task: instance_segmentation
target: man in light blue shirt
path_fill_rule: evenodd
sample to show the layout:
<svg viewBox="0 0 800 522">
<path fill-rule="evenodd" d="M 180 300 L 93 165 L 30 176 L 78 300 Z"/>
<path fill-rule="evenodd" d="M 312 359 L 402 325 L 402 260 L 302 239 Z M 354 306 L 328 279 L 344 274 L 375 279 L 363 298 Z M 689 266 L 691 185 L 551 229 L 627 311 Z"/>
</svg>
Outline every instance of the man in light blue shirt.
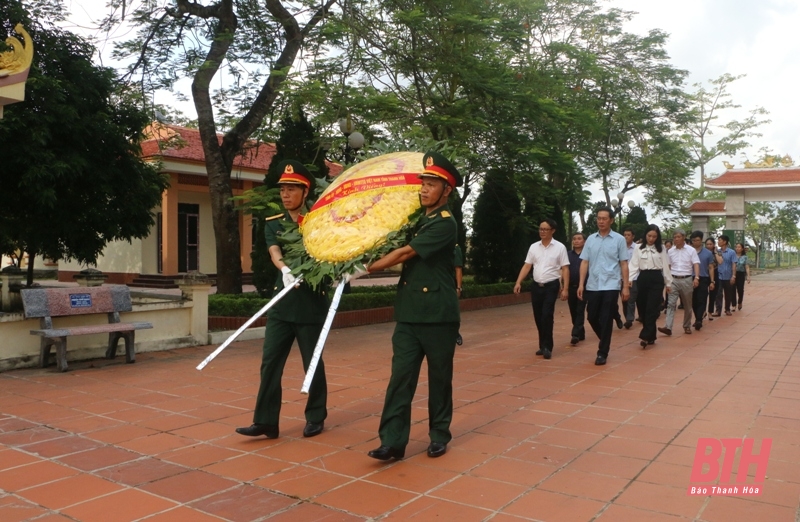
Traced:
<svg viewBox="0 0 800 522">
<path fill-rule="evenodd" d="M 715 253 L 716 260 L 718 265 L 718 279 L 720 287 L 717 292 L 714 317 L 719 317 L 722 311 L 723 299 L 724 297 L 725 313 L 728 316 L 732 315 L 731 308 L 735 294 L 735 265 L 737 261 L 737 257 L 734 251 L 729 248 L 729 237 L 725 235 L 721 235 L 718 239 L 718 248 Z"/>
<path fill-rule="evenodd" d="M 596 212 L 598 232 L 589 236 L 581 253 L 580 284 L 578 291 L 578 297 L 587 301 L 587 320 L 600 340 L 595 365 L 605 365 L 608 356 L 613 328 L 614 311 L 618 309 L 618 298 L 622 287 L 622 302 L 627 302 L 629 295 L 628 285 L 621 285 L 621 281 L 628 281 L 628 253 L 625 238 L 611 229 L 614 219 L 612 210 L 604 206 Z"/>
</svg>

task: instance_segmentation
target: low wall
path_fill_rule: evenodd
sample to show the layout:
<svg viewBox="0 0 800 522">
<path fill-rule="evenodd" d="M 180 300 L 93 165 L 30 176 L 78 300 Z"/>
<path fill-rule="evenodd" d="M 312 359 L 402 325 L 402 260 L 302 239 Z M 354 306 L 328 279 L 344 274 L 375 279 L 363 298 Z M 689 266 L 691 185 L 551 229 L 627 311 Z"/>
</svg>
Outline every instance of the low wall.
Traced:
<svg viewBox="0 0 800 522">
<path fill-rule="evenodd" d="M 133 311 L 119 314 L 122 322 L 149 322 L 153 324 L 153 329 L 138 330 L 135 335 L 135 349 L 137 353 L 168 350 L 174 348 L 207 344 L 208 337 L 207 321 L 207 300 L 208 286 L 189 287 L 181 299 L 176 296 L 159 296 L 132 293 Z M 40 329 L 39 319 L 25 319 L 22 313 L 0 314 L 0 371 L 38 366 L 41 336 L 29 334 L 31 330 Z M 108 344 L 108 334 L 70 336 L 67 341 L 67 361 L 77 361 L 104 357 Z M 106 313 L 89 315 L 53 318 L 53 327 L 83 326 L 108 323 Z M 124 357 L 124 342 L 120 340 L 117 357 Z"/>
<path fill-rule="evenodd" d="M 339 312 L 335 316 L 332 329 L 342 328 L 389 322 L 393 321 L 393 307 L 384 307 L 384 308 Z M 498 307 L 530 303 L 530 292 L 525 292 L 519 295 L 511 294 L 465 299 L 459 301 L 461 312 Z M 219 344 L 250 318 L 244 317 L 231 317 L 209 316 L 209 330 L 225 330 L 223 331 L 214 331 L 209 333 L 209 344 Z M 263 338 L 266 319 L 262 317 L 255 321 L 252 326 L 238 339 L 243 340 Z"/>
</svg>

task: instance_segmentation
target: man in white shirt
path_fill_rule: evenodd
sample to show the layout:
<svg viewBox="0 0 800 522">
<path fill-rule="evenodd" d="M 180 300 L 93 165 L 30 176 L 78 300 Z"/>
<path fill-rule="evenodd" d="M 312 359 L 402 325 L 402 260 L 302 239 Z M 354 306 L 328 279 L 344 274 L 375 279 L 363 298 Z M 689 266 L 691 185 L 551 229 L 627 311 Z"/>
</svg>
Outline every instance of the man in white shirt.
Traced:
<svg viewBox="0 0 800 522">
<path fill-rule="evenodd" d="M 531 294 L 534 317 L 539 335 L 539 349 L 535 355 L 541 355 L 546 359 L 551 359 L 554 344 L 553 337 L 554 307 L 560 293 L 561 300 L 567 300 L 569 284 L 569 260 L 566 248 L 563 244 L 552 238 L 556 228 L 556 222 L 551 219 L 547 219 L 540 224 L 539 231 L 541 240 L 531 245 L 526 258 L 515 285 L 514 292 L 519 295 L 523 281 L 533 267 L 533 281 Z"/>
<path fill-rule="evenodd" d="M 659 327 L 658 331 L 666 335 L 671 335 L 678 298 L 680 300 L 684 310 L 683 326 L 685 334 L 691 334 L 692 314 L 692 298 L 694 289 L 700 284 L 700 262 L 696 249 L 686 244 L 686 233 L 678 228 L 673 234 L 674 246 L 669 249 L 670 267 L 673 279 L 672 290 L 669 295 L 668 301 L 665 327 Z"/>
</svg>

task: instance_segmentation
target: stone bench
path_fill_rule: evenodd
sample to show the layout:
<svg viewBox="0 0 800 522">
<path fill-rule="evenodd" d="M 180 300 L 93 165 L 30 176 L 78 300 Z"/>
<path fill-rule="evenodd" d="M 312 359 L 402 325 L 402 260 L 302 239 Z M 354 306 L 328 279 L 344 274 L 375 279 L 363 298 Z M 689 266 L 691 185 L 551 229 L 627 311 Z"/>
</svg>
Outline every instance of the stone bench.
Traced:
<svg viewBox="0 0 800 522">
<path fill-rule="evenodd" d="M 135 363 L 134 335 L 136 330 L 153 328 L 150 322 L 122 323 L 118 313 L 131 311 L 132 307 L 129 288 L 124 285 L 108 285 L 96 287 L 38 288 L 21 290 L 25 318 L 40 318 L 40 329 L 29 331 L 33 335 L 42 336 L 40 348 L 40 366 L 44 368 L 48 365 L 51 347 L 56 346 L 56 361 L 58 369 L 63 372 L 68 369 L 66 357 L 67 337 L 71 336 L 108 333 L 109 338 L 106 358 L 111 359 L 115 357 L 119 338 L 125 339 L 126 363 Z M 107 313 L 108 324 L 66 327 L 53 327 L 52 317 L 62 317 L 97 314 Z"/>
</svg>

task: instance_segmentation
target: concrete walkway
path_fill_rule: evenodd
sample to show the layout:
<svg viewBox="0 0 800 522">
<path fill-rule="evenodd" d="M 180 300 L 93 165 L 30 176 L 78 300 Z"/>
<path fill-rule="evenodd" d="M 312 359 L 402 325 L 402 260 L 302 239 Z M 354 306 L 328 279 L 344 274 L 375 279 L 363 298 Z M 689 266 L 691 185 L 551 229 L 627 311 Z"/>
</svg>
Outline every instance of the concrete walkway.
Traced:
<svg viewBox="0 0 800 522">
<path fill-rule="evenodd" d="M 637 342 L 638 329 L 615 331 L 607 366 L 593 366 L 596 344 L 593 334 L 575 348 L 568 345 L 568 309 L 560 302 L 556 319 L 556 351 L 549 362 L 535 356 L 536 332 L 528 305 L 464 313 L 461 332 L 465 341 L 456 354 L 454 438 L 445 457 L 428 459 L 425 368 L 413 410 L 412 440 L 403 461 L 386 464 L 368 458 L 365 453 L 378 445 L 377 430 L 390 365 L 392 323 L 332 331 L 325 353 L 329 384 L 329 415 L 323 435 L 302 439 L 304 397 L 298 392 L 303 373 L 296 349 L 286 367 L 280 439 L 247 439 L 232 432 L 235 426 L 249 425 L 258 381 L 260 342 L 238 342 L 200 373 L 194 369 L 213 346 L 139 355 L 134 365 L 102 360 L 71 364 L 72 372 L 58 375 L 53 369 L 12 371 L 0 376 L 0 521 L 115 521 L 181 522 L 282 520 L 297 521 L 419 520 L 568 521 L 796 521 L 800 492 L 800 360 L 797 351 L 800 334 L 800 271 L 758 275 L 747 288 L 743 311 L 715 320 L 690 336 L 679 332 L 642 351 Z M 755 453 L 766 438 L 773 441 L 761 496 L 687 496 L 698 438 L 755 438 Z M 752 485 L 757 467 L 752 465 L 747 482 Z"/>
</svg>

